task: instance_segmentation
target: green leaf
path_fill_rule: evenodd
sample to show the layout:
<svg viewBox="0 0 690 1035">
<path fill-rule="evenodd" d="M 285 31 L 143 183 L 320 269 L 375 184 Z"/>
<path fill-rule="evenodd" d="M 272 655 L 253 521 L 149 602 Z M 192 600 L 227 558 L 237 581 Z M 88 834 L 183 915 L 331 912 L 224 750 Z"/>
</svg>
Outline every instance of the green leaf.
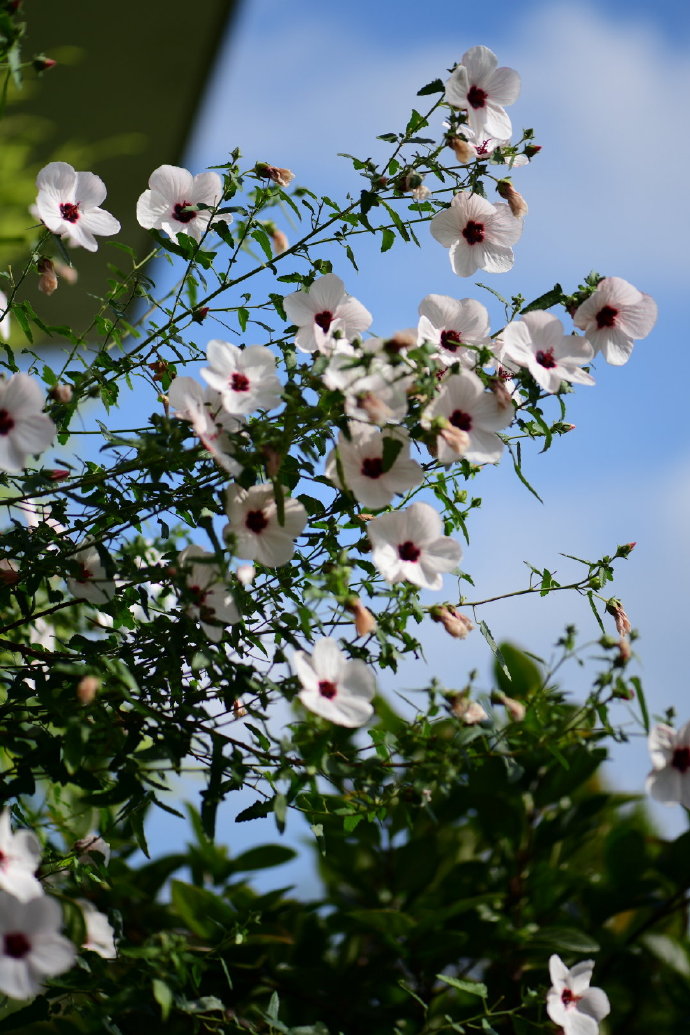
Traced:
<svg viewBox="0 0 690 1035">
<path fill-rule="evenodd" d="M 437 973 L 436 978 L 459 991 L 478 996 L 485 999 L 489 993 L 487 987 L 484 983 L 480 982 L 457 978 Z"/>
<path fill-rule="evenodd" d="M 294 849 L 281 845 L 262 845 L 244 852 L 233 860 L 233 867 L 237 870 L 246 871 L 264 869 L 282 865 L 293 859 L 297 855 Z"/>
<path fill-rule="evenodd" d="M 502 667 L 498 662 L 497 658 L 494 663 L 494 676 L 500 690 L 511 697 L 527 697 L 542 686 L 542 676 L 538 667 L 527 655 L 509 642 L 502 642 L 499 649 L 503 663 Z"/>
<path fill-rule="evenodd" d="M 169 985 L 157 978 L 153 978 L 152 985 L 153 994 L 155 999 L 161 1007 L 161 1012 L 162 1020 L 166 1021 L 169 1015 L 173 1002 L 173 993 Z"/>
<path fill-rule="evenodd" d="M 437 93 L 443 93 L 445 89 L 443 81 L 440 79 L 435 79 L 421 88 L 417 93 L 417 96 L 422 96 L 431 95 Z"/>
<path fill-rule="evenodd" d="M 543 946 L 547 951 L 560 950 L 577 954 L 597 953 L 600 949 L 599 943 L 590 936 L 575 928 L 556 926 L 548 926 L 540 928 L 531 940 L 531 944 L 537 946 Z"/>
<path fill-rule="evenodd" d="M 504 658 L 489 628 L 484 620 L 480 620 L 479 629 L 494 655 L 496 663 L 502 670 L 510 682 L 510 674 Z"/>
<path fill-rule="evenodd" d="M 391 248 L 395 240 L 395 233 L 389 228 L 384 228 L 382 232 L 380 252 L 386 252 Z"/>
<path fill-rule="evenodd" d="M 532 301 L 522 308 L 520 312 L 521 315 L 525 314 L 534 310 L 544 310 L 561 303 L 563 296 L 563 290 L 560 284 L 557 283 L 553 288 Z"/>
</svg>

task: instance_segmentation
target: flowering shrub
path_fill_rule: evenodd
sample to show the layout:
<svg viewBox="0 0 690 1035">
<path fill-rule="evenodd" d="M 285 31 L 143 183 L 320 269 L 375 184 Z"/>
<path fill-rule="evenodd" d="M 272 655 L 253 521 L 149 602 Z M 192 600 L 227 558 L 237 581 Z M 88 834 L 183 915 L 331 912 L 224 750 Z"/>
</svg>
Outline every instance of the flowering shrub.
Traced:
<svg viewBox="0 0 690 1035">
<path fill-rule="evenodd" d="M 38 175 L 36 243 L 21 275 L 7 270 L 1 327 L 13 324 L 0 393 L 0 447 L 5 515 L 0 563 L 2 784 L 5 809 L 0 830 L 0 1030 L 138 1033 L 152 1023 L 176 1032 L 534 1032 L 651 1031 L 689 1012 L 685 908 L 690 869 L 688 834 L 668 843 L 652 833 L 632 797 L 607 791 L 596 776 L 611 739 L 622 739 L 623 703 L 632 701 L 640 731 L 650 727 L 641 683 L 627 672 L 634 630 L 608 584 L 633 543 L 579 564 L 580 577 L 565 585 L 544 567 L 503 597 L 571 593 L 588 599 L 597 640 L 591 691 L 581 703 L 554 681 L 564 662 L 589 656 L 569 625 L 549 666 L 491 636 L 490 603 L 464 570 L 484 466 L 509 462 L 529 489 L 520 458 L 531 442 L 552 449 L 566 432 L 568 395 L 594 383 L 594 359 L 620 365 L 655 323 L 654 301 L 616 276 L 589 275 L 568 294 L 558 284 L 533 301 L 503 298 L 504 322 L 495 329 L 481 300 L 431 294 L 420 300 L 418 328 L 368 334 L 376 319 L 336 273 L 356 266 L 355 235 L 370 234 L 386 253 L 396 240 L 442 258 L 439 241 L 459 277 L 509 270 L 528 207 L 508 175 L 539 153 L 530 129 L 514 141 L 505 106 L 517 98 L 520 78 L 485 47 L 472 47 L 450 75 L 419 90 L 429 109 L 382 139 L 391 149 L 384 163 L 352 158 L 355 194 L 340 202 L 312 194 L 291 171 L 234 154 L 211 173 L 160 165 L 134 205 L 139 222 L 180 277 L 172 292 L 158 292 L 137 255 L 118 251 L 118 266 L 84 333 L 50 325 L 50 300 L 65 244 L 93 251 L 119 232 L 99 177 L 53 162 Z M 219 806 L 237 801 L 237 824 L 270 819 L 280 835 L 302 815 L 318 852 L 319 882 L 307 903 L 283 889 L 261 893 L 246 875 L 293 859 L 295 838 L 234 853 L 232 832 L 216 830 Z M 423 657 L 430 621 L 439 623 L 461 671 L 463 639 L 482 634 L 493 656 L 492 686 L 484 693 L 462 673 L 443 686 L 431 655 L 422 687 L 402 684 L 405 656 Z M 662 800 L 687 804 L 688 733 L 666 723 L 652 730 L 650 792 Z M 170 779 L 192 770 L 198 781 L 198 803 L 187 806 L 192 842 L 165 856 L 148 840 L 151 810 L 171 811 Z M 25 282 L 36 272 L 47 297 L 40 315 L 25 298 Z M 54 348 L 43 356 L 31 349 L 34 331 L 49 334 Z M 291 245 L 277 223 L 288 210 L 299 227 Z M 16 62 L 21 33 L 8 30 L 2 44 Z M 603 990 L 589 987 L 593 965 L 594 955 Z M 88 448 L 83 431 L 99 434 L 99 451 Z"/>
</svg>

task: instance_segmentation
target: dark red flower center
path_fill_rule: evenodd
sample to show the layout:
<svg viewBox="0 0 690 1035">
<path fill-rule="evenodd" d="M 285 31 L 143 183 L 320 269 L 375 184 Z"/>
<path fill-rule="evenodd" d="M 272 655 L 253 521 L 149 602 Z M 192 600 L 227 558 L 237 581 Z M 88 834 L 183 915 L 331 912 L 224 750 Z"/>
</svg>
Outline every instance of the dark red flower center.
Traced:
<svg viewBox="0 0 690 1035">
<path fill-rule="evenodd" d="M 487 154 L 489 151 L 489 140 L 487 139 L 476 145 L 476 151 L 478 156 Z"/>
<path fill-rule="evenodd" d="M 381 477 L 383 473 L 383 462 L 381 457 L 371 457 L 363 459 L 361 467 L 361 474 L 366 477 L 374 479 Z"/>
<path fill-rule="evenodd" d="M 318 684 L 318 688 L 320 695 L 328 699 L 333 699 L 337 693 L 337 686 L 332 681 L 326 680 L 320 680 Z"/>
<path fill-rule="evenodd" d="M 484 242 L 485 232 L 484 224 L 469 220 L 462 231 L 462 235 L 470 246 Z"/>
<path fill-rule="evenodd" d="M 6 435 L 15 427 L 15 422 L 12 416 L 4 409 L 0 409 L 0 435 Z"/>
<path fill-rule="evenodd" d="M 229 379 L 230 386 L 234 391 L 241 392 L 248 391 L 250 387 L 250 382 L 248 377 L 244 374 L 238 372 L 234 372 Z"/>
<path fill-rule="evenodd" d="M 60 203 L 60 211 L 63 219 L 71 223 L 76 223 L 80 217 L 79 207 L 79 203 L 67 203 Z"/>
<path fill-rule="evenodd" d="M 467 94 L 467 99 L 470 105 L 475 109 L 484 108 L 488 94 L 482 89 L 476 85 L 472 85 Z"/>
<path fill-rule="evenodd" d="M 561 994 L 561 999 L 564 1006 L 567 1007 L 571 1004 L 579 1001 L 582 997 L 574 994 L 570 988 L 564 988 Z"/>
<path fill-rule="evenodd" d="M 468 432 L 472 429 L 472 419 L 471 415 L 458 409 L 451 414 L 448 419 L 453 426 L 463 431 Z"/>
<path fill-rule="evenodd" d="M 81 583 L 85 583 L 94 578 L 94 574 L 87 566 L 82 563 L 80 566 L 80 571 L 78 575 L 75 579 L 76 582 Z"/>
<path fill-rule="evenodd" d="M 173 213 L 173 218 L 177 221 L 184 223 L 189 223 L 197 214 L 197 213 L 191 202 L 185 201 L 174 204 Z"/>
<path fill-rule="evenodd" d="M 263 510 L 260 509 L 254 510 L 248 512 L 245 519 L 245 524 L 247 528 L 256 534 L 261 533 L 269 524 L 268 520 L 265 516 Z"/>
<path fill-rule="evenodd" d="M 323 311 L 323 312 L 316 314 L 314 318 L 315 323 L 326 333 L 328 332 L 334 317 L 330 311 Z"/>
<path fill-rule="evenodd" d="M 463 344 L 461 338 L 458 332 L 454 330 L 445 330 L 441 332 L 440 342 L 442 346 L 449 351 L 455 353 Z"/>
<path fill-rule="evenodd" d="M 417 561 L 420 555 L 421 551 L 412 541 L 408 540 L 398 545 L 398 551 L 400 559 L 404 561 L 415 562 Z"/>
<path fill-rule="evenodd" d="M 539 364 L 548 369 L 554 368 L 557 364 L 553 354 L 553 348 L 545 351 L 539 350 L 536 353 L 536 359 Z"/>
<path fill-rule="evenodd" d="M 606 304 L 596 315 L 596 320 L 598 328 L 613 327 L 615 324 L 615 319 L 618 314 L 618 310 Z"/>
<path fill-rule="evenodd" d="M 201 607 L 204 603 L 207 595 L 207 590 L 202 589 L 199 585 L 193 585 L 188 587 L 188 591 L 197 606 Z"/>
<path fill-rule="evenodd" d="M 24 932 L 9 932 L 4 935 L 4 949 L 5 955 L 15 959 L 20 959 L 27 955 L 31 949 L 31 945 Z"/>
<path fill-rule="evenodd" d="M 675 748 L 672 761 L 672 766 L 684 774 L 690 769 L 690 747 Z"/>
</svg>

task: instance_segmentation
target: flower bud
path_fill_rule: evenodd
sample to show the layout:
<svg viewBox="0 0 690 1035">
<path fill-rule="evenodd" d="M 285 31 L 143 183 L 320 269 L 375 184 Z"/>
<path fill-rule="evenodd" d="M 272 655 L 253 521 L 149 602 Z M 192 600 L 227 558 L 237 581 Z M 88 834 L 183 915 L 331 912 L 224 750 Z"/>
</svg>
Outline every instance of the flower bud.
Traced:
<svg viewBox="0 0 690 1035">
<path fill-rule="evenodd" d="M 618 547 L 614 556 L 617 558 L 627 558 L 632 551 L 636 547 L 636 542 L 629 542 L 631 543 L 624 544 Z"/>
<path fill-rule="evenodd" d="M 53 59 L 49 58 L 44 55 L 39 55 L 33 59 L 32 65 L 38 74 L 51 69 L 57 65 L 57 61 Z"/>
<path fill-rule="evenodd" d="M 527 157 L 529 159 L 533 158 L 536 154 L 540 152 L 542 149 L 541 145 L 527 144 L 524 149 L 524 153 Z"/>
<path fill-rule="evenodd" d="M 254 170 L 255 173 L 262 178 L 266 178 L 271 180 L 282 187 L 287 187 L 295 177 L 295 174 L 290 170 L 283 168 L 270 165 L 266 163 L 256 163 Z"/>
<path fill-rule="evenodd" d="M 450 709 L 453 715 L 467 725 L 473 725 L 485 721 L 489 717 L 481 705 L 476 702 L 470 700 L 467 693 L 459 693 L 449 697 Z"/>
<path fill-rule="evenodd" d="M 279 255 L 286 251 L 289 246 L 289 242 L 285 233 L 278 228 L 274 228 L 270 236 L 274 254 Z"/>
<path fill-rule="evenodd" d="M 77 685 L 77 697 L 81 704 L 86 706 L 93 702 L 100 687 L 100 680 L 94 676 L 89 675 L 83 677 Z"/>
<path fill-rule="evenodd" d="M 237 697 L 233 702 L 232 708 L 235 719 L 239 719 L 245 717 L 248 713 L 246 708 L 241 697 Z"/>
<path fill-rule="evenodd" d="M 528 205 L 523 197 L 513 186 L 509 180 L 504 179 L 499 181 L 496 188 L 499 195 L 508 202 L 511 212 L 515 218 L 521 219 L 528 213 Z"/>
<path fill-rule="evenodd" d="M 71 286 L 77 283 L 79 275 L 77 269 L 73 266 L 56 259 L 54 259 L 53 264 L 55 271 L 61 279 Z"/>
<path fill-rule="evenodd" d="M 192 320 L 197 323 L 202 324 L 207 316 L 209 311 L 209 307 L 199 307 L 194 310 L 192 314 Z"/>
<path fill-rule="evenodd" d="M 51 481 L 59 481 L 64 480 L 70 477 L 71 472 L 67 469 L 54 469 L 49 472 L 49 477 Z"/>
<path fill-rule="evenodd" d="M 393 412 L 389 406 L 378 396 L 372 392 L 366 392 L 357 396 L 357 404 L 364 411 L 371 421 L 377 424 L 384 424 L 391 417 Z"/>
<path fill-rule="evenodd" d="M 169 367 L 169 362 L 159 359 L 147 365 L 153 372 L 153 376 L 154 380 L 162 380 Z"/>
<path fill-rule="evenodd" d="M 439 434 L 446 444 L 456 453 L 459 458 L 463 457 L 469 446 L 470 442 L 468 432 L 449 424 L 449 426 L 440 429 Z"/>
<path fill-rule="evenodd" d="M 377 626 L 376 620 L 372 613 L 361 602 L 359 598 L 355 597 L 350 597 L 346 603 L 346 607 L 353 614 L 357 636 L 365 636 L 370 634 L 376 630 Z"/>
<path fill-rule="evenodd" d="M 629 618 L 622 605 L 621 601 L 616 598 L 610 598 L 607 602 L 606 607 L 606 611 L 614 617 L 617 632 L 620 637 L 624 637 L 628 635 L 632 628 Z"/>
<path fill-rule="evenodd" d="M 513 721 L 519 722 L 523 721 L 526 711 L 525 705 L 519 701 L 509 697 L 500 691 L 496 691 L 492 696 L 492 701 L 503 705 Z"/>
<path fill-rule="evenodd" d="M 55 401 L 63 404 L 67 404 L 71 402 L 73 397 L 73 390 L 71 385 L 60 382 L 52 387 L 49 392 L 49 396 Z"/>
<path fill-rule="evenodd" d="M 278 451 L 273 447 L 269 445 L 265 445 L 262 450 L 267 474 L 271 478 L 275 478 L 282 464 L 283 454 Z"/>
<path fill-rule="evenodd" d="M 37 270 L 40 275 L 38 285 L 38 290 L 49 296 L 53 294 L 58 287 L 58 280 L 53 263 L 49 258 L 40 258 L 37 264 Z"/>
<path fill-rule="evenodd" d="M 2 558 L 0 561 L 0 583 L 10 587 L 15 585 L 21 580 L 16 562 L 8 558 Z"/>
<path fill-rule="evenodd" d="M 464 165 L 468 164 L 476 158 L 476 153 L 473 147 L 462 137 L 455 136 L 448 139 L 448 145 L 452 148 L 459 163 Z"/>
<path fill-rule="evenodd" d="M 465 639 L 474 627 L 472 622 L 465 615 L 460 613 L 453 605 L 435 605 L 430 608 L 430 615 L 433 620 L 442 624 L 445 630 L 452 636 L 459 639 Z"/>
<path fill-rule="evenodd" d="M 246 587 L 252 584 L 256 574 L 256 570 L 253 564 L 241 564 L 236 571 L 236 576 L 239 582 Z"/>
</svg>

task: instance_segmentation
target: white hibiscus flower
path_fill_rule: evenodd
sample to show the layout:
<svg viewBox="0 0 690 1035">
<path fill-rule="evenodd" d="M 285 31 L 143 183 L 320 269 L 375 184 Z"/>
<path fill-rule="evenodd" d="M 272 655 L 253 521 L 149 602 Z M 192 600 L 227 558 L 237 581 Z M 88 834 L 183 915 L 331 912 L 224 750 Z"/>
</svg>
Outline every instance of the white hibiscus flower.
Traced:
<svg viewBox="0 0 690 1035">
<path fill-rule="evenodd" d="M 623 365 L 629 359 L 635 340 L 644 338 L 650 333 L 657 319 L 657 305 L 652 297 L 641 292 L 628 282 L 618 277 L 608 277 L 601 280 L 593 294 L 581 304 L 574 314 L 573 320 L 576 326 L 583 331 L 596 352 L 601 352 L 608 363 L 614 365 Z"/>
<path fill-rule="evenodd" d="M 66 162 L 51 162 L 40 171 L 36 180 L 38 191 L 35 205 L 38 216 L 49 230 L 73 244 L 94 252 L 99 248 L 94 235 L 109 236 L 119 233 L 120 223 L 111 214 L 99 207 L 105 199 L 107 191 L 101 178 L 90 172 L 78 172 Z"/>
<path fill-rule="evenodd" d="M 453 106 L 466 111 L 470 127 L 475 133 L 508 140 L 512 133 L 512 125 L 504 106 L 513 103 L 518 97 L 520 90 L 520 76 L 515 70 L 505 67 L 499 67 L 496 55 L 486 46 L 475 46 L 466 51 L 445 85 L 444 100 Z"/>
<path fill-rule="evenodd" d="M 57 430 L 51 418 L 43 412 L 45 397 L 36 380 L 27 374 L 17 372 L 7 380 L 0 379 L 0 470 L 17 471 L 25 467 L 28 455 L 41 453 L 52 443 Z"/>
<path fill-rule="evenodd" d="M 316 642 L 311 656 L 302 651 L 296 651 L 293 656 L 293 665 L 303 688 L 299 693 L 299 698 L 303 705 L 316 714 L 336 724 L 352 728 L 364 725 L 373 714 L 373 707 L 370 703 L 376 692 L 376 679 L 364 662 L 358 659 L 348 660 L 333 638 L 327 637 Z"/>
<path fill-rule="evenodd" d="M 225 495 L 225 509 L 230 521 L 224 530 L 225 539 L 234 536 L 234 551 L 236 556 L 248 560 L 256 560 L 269 567 L 276 567 L 287 563 L 293 556 L 295 549 L 295 540 L 303 530 L 307 522 L 306 510 L 299 500 L 287 497 L 284 501 L 283 524 L 279 522 L 278 511 L 272 486 L 268 484 L 260 484 L 246 490 L 237 485 L 230 486 Z"/>
<path fill-rule="evenodd" d="M 330 352 L 335 341 L 334 333 L 337 329 L 347 341 L 360 336 L 371 324 L 373 318 L 363 305 L 346 292 L 343 281 L 331 272 L 319 278 L 306 290 L 301 290 L 284 297 L 283 304 L 289 320 L 299 328 L 294 342 L 300 350 L 306 352 Z"/>
<path fill-rule="evenodd" d="M 523 229 L 522 221 L 513 216 L 508 205 L 501 203 L 494 205 L 475 193 L 459 192 L 452 200 L 450 207 L 439 212 L 431 219 L 430 230 L 435 239 L 448 248 L 451 265 L 455 273 L 461 276 L 470 276 L 479 268 L 495 273 L 506 272 L 512 268 L 514 261 L 512 246 L 520 237 Z"/>
<path fill-rule="evenodd" d="M 275 372 L 276 357 L 266 346 L 253 345 L 243 349 L 225 341 L 214 339 L 207 345 L 207 358 L 210 366 L 201 370 L 202 376 L 210 386 L 220 392 L 225 410 L 232 415 L 245 415 L 257 409 L 270 410 L 280 405 L 281 385 Z"/>
<path fill-rule="evenodd" d="M 443 535 L 443 522 L 437 511 L 425 502 L 415 502 L 407 509 L 381 515 L 368 522 L 367 531 L 371 545 L 373 561 L 386 580 L 392 584 L 402 581 L 408 581 L 422 588 L 437 590 L 442 589 L 442 573 L 452 571 L 458 564 L 462 555 L 460 544 L 450 537 Z"/>
<path fill-rule="evenodd" d="M 139 224 L 144 228 L 161 230 L 174 240 L 180 231 L 199 242 L 207 230 L 211 220 L 230 222 L 232 217 L 228 215 L 215 215 L 207 208 L 198 208 L 199 203 L 214 209 L 222 200 L 222 183 L 219 175 L 211 170 L 194 176 L 186 169 L 169 165 L 162 165 L 153 172 L 148 181 L 149 189 L 143 192 L 138 199 L 136 213 Z"/>
</svg>

